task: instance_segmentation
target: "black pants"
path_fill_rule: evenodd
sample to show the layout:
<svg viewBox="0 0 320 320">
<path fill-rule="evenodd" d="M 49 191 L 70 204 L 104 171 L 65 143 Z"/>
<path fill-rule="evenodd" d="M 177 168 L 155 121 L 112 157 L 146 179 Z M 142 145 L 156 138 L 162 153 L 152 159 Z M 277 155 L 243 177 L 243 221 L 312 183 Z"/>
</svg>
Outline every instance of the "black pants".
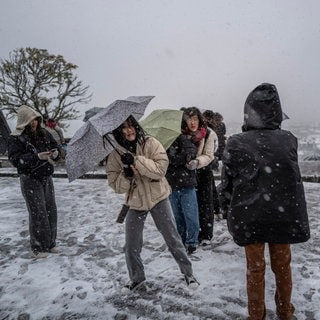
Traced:
<svg viewBox="0 0 320 320">
<path fill-rule="evenodd" d="M 200 225 L 199 240 L 199 244 L 203 240 L 211 240 L 213 236 L 214 213 L 213 204 L 213 176 L 212 171 L 205 168 L 197 170 L 197 197 L 199 209 L 199 219 Z"/>
<path fill-rule="evenodd" d="M 219 197 L 215 183 L 214 176 L 213 177 L 212 182 L 212 186 L 213 202 L 213 208 L 214 214 L 219 214 L 220 212 L 220 206 Z"/>
<path fill-rule="evenodd" d="M 47 252 L 56 245 L 57 227 L 57 211 L 55 199 L 54 187 L 52 177 L 47 177 L 40 179 L 33 178 L 28 175 L 20 175 L 20 181 L 22 194 L 25 200 L 29 214 L 29 228 L 31 249 L 40 252 Z"/>
</svg>

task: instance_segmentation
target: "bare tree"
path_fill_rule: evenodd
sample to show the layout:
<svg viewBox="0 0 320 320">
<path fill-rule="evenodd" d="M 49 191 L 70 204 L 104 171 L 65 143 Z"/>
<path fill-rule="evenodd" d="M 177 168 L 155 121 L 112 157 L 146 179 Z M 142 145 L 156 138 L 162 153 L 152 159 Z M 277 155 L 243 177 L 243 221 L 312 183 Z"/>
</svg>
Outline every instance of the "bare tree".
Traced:
<svg viewBox="0 0 320 320">
<path fill-rule="evenodd" d="M 89 86 L 84 86 L 73 73 L 77 66 L 71 63 L 66 62 L 63 56 L 50 54 L 47 50 L 34 48 L 19 48 L 10 53 L 8 60 L 0 59 L 0 109 L 5 110 L 9 118 L 15 115 L 20 105 L 24 104 L 36 110 L 41 114 L 53 118 L 65 127 L 69 126 L 62 123 L 67 120 L 77 119 L 80 112 L 76 109 L 79 104 L 88 103 L 91 99 L 92 94 L 87 94 Z"/>
</svg>

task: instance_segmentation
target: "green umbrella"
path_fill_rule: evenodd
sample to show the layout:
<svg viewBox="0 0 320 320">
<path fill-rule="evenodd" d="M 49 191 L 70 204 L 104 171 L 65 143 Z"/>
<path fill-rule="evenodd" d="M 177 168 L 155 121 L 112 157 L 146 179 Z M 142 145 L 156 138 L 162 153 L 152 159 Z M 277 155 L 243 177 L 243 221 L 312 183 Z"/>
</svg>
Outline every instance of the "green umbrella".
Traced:
<svg viewBox="0 0 320 320">
<path fill-rule="evenodd" d="M 181 133 L 181 124 L 183 112 L 179 110 L 167 109 L 158 109 L 153 111 L 144 119 L 140 121 L 140 124 L 145 131 L 150 135 L 154 137 L 161 142 L 165 149 L 168 149 L 174 141 Z"/>
</svg>

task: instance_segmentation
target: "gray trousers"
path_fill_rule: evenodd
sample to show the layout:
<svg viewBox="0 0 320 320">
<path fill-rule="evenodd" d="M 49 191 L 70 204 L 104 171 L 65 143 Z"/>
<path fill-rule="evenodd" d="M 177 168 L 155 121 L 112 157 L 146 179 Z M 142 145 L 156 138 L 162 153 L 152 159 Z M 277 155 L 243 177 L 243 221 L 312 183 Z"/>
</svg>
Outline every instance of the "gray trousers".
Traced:
<svg viewBox="0 0 320 320">
<path fill-rule="evenodd" d="M 179 266 L 181 273 L 187 276 L 191 276 L 193 274 L 192 265 L 187 255 L 185 248 L 177 231 L 169 200 L 168 198 L 160 202 L 149 211 L 153 219 L 157 228 L 162 235 L 171 253 Z M 130 279 L 133 282 L 140 282 L 145 280 L 144 266 L 140 255 L 141 253 L 143 242 L 143 228 L 148 212 L 148 211 L 140 211 L 129 209 L 126 219 L 125 232 L 125 237 L 126 243 L 125 247 L 126 261 Z"/>
<path fill-rule="evenodd" d="M 47 177 L 40 179 L 33 178 L 28 175 L 20 175 L 20 181 L 22 194 L 25 200 L 29 214 L 29 228 L 31 249 L 41 252 L 47 252 L 56 245 L 57 227 L 57 209 L 55 199 L 54 187 L 52 177 Z"/>
</svg>

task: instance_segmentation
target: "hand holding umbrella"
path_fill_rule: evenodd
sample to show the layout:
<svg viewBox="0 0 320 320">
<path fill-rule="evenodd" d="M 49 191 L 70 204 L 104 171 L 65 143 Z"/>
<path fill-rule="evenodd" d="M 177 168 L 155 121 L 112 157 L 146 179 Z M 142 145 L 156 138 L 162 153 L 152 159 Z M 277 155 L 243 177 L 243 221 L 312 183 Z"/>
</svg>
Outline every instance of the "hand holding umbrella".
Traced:
<svg viewBox="0 0 320 320">
<path fill-rule="evenodd" d="M 130 153 L 125 153 L 121 155 L 121 160 L 123 164 L 123 167 L 125 175 L 128 178 L 132 178 L 134 174 L 134 173 L 131 167 L 134 163 L 134 158 L 132 154 Z"/>
</svg>

